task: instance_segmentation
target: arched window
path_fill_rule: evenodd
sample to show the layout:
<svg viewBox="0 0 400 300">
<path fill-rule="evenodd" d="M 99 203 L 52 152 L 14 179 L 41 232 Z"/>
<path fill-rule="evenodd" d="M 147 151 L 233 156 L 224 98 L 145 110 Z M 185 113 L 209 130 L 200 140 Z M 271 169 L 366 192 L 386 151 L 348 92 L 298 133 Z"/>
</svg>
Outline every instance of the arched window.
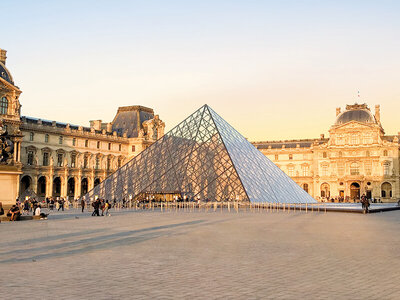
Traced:
<svg viewBox="0 0 400 300">
<path fill-rule="evenodd" d="M 392 197 L 392 185 L 390 183 L 386 182 L 384 182 L 381 187 L 381 197 L 385 198 L 389 198 Z"/>
<path fill-rule="evenodd" d="M 350 166 L 350 175 L 359 175 L 359 164 L 354 162 L 354 164 L 353 162 Z"/>
<path fill-rule="evenodd" d="M 6 97 L 2 97 L 0 103 L 0 114 L 7 114 L 8 110 L 8 101 Z"/>
</svg>

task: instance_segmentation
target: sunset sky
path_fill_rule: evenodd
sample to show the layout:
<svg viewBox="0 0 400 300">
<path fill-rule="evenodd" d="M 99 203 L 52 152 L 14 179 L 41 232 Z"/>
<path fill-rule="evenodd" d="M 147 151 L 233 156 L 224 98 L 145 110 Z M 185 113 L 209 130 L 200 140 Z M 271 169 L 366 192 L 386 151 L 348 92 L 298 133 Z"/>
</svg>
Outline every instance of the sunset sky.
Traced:
<svg viewBox="0 0 400 300">
<path fill-rule="evenodd" d="M 24 115 L 88 126 L 90 119 L 112 120 L 119 106 L 140 105 L 151 107 L 166 123 L 168 130 L 206 102 L 246 137 L 253 141 L 319 137 L 322 132 L 326 134 L 335 119 L 335 108 L 358 102 L 365 102 L 373 109 L 376 103 L 381 105 L 382 123 L 387 134 L 396 134 L 400 129 L 399 115 L 400 111 L 400 1 L 244 1 L 171 1 L 167 0 L 119 1 L 84 0 L 76 1 L 33 1 L 1 0 L 2 24 L 0 48 L 7 50 L 7 66 L 23 93 L 20 99 Z"/>
</svg>

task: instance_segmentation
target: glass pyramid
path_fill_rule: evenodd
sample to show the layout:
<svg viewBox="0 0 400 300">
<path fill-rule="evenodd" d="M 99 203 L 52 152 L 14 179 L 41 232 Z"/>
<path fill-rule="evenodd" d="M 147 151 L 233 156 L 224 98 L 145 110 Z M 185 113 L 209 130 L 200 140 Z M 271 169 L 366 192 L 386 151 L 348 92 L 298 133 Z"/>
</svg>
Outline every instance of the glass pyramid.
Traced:
<svg viewBox="0 0 400 300">
<path fill-rule="evenodd" d="M 97 197 L 110 200 L 134 199 L 141 194 L 152 193 L 177 193 L 187 199 L 198 199 L 214 201 L 239 201 L 289 203 L 312 203 L 316 201 L 290 178 L 208 106 L 204 105 L 157 141 L 111 175 L 87 194 L 86 199 Z"/>
</svg>

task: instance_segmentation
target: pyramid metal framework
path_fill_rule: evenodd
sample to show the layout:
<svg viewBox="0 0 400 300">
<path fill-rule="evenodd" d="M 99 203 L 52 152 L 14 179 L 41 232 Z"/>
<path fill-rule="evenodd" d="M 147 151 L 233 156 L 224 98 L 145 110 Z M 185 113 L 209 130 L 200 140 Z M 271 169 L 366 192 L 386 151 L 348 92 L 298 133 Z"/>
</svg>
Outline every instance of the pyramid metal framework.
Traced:
<svg viewBox="0 0 400 300">
<path fill-rule="evenodd" d="M 110 200 L 134 199 L 138 196 L 145 193 L 180 193 L 184 198 L 217 201 L 240 201 L 286 203 L 312 203 L 316 201 L 214 111 L 209 106 L 204 105 L 157 141 L 104 180 L 86 195 L 85 199 L 92 199 L 96 196 Z"/>
</svg>

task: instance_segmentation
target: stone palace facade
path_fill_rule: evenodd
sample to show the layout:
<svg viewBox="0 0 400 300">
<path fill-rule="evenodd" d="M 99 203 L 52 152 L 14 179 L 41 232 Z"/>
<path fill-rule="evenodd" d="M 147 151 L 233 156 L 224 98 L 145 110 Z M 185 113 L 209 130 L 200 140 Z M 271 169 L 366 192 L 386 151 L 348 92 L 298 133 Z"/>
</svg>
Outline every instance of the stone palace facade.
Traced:
<svg viewBox="0 0 400 300">
<path fill-rule="evenodd" d="M 329 138 L 322 135 L 315 139 L 256 142 L 252 143 L 284 171 L 305 190 L 318 200 L 323 200 L 342 197 L 345 201 L 353 201 L 364 194 L 369 198 L 377 198 L 384 202 L 396 201 L 400 196 L 399 173 L 399 135 L 386 135 L 381 125 L 380 106 L 376 104 L 374 115 L 366 104 L 346 105 L 346 109 L 342 112 L 340 108 L 336 108 L 336 120 L 329 130 Z"/>
<path fill-rule="evenodd" d="M 112 122 L 105 123 L 100 120 L 90 121 L 90 127 L 80 126 L 25 116 L 21 116 L 21 106 L 19 100 L 21 90 L 15 85 L 11 74 L 6 67 L 6 51 L 0 48 L 0 119 L 15 142 L 14 161 L 21 171 L 19 186 L 19 194 L 21 199 L 28 195 L 36 195 L 41 198 L 48 197 L 67 197 L 71 199 L 77 198 L 86 193 L 125 163 L 153 143 L 164 134 L 165 125 L 150 107 L 136 106 L 120 107 Z"/>
</svg>

